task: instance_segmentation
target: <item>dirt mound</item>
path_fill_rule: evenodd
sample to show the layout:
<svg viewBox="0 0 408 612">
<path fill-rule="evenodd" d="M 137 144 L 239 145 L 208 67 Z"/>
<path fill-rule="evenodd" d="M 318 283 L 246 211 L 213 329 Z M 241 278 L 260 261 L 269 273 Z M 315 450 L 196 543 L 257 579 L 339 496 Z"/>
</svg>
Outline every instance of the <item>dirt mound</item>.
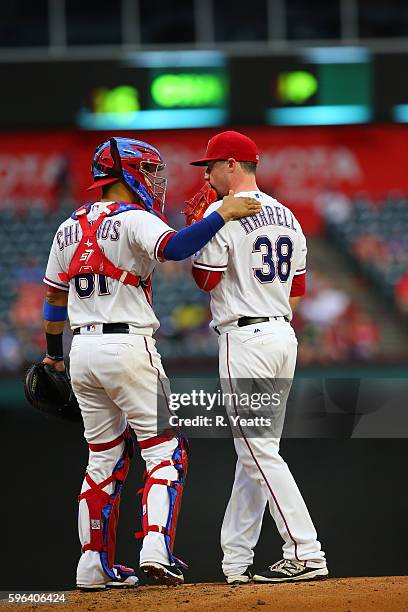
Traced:
<svg viewBox="0 0 408 612">
<path fill-rule="evenodd" d="M 67 610 L 81 612 L 85 611 L 108 612 L 118 610 L 170 612 L 237 612 L 243 610 L 273 610 L 279 612 L 315 612 L 321 610 L 321 612 L 396 612 L 408 610 L 408 577 L 396 577 L 344 578 L 311 582 L 273 585 L 251 584 L 240 586 L 229 586 L 219 583 L 189 584 L 179 587 L 144 586 L 134 589 L 120 591 L 114 590 L 96 593 L 66 592 L 66 604 L 58 606 L 62 612 Z M 20 604 L 18 608 L 19 612 L 38 610 L 42 612 L 55 612 L 56 606 L 33 604 L 28 606 Z M 2 601 L 0 607 L 11 607 Z"/>
</svg>

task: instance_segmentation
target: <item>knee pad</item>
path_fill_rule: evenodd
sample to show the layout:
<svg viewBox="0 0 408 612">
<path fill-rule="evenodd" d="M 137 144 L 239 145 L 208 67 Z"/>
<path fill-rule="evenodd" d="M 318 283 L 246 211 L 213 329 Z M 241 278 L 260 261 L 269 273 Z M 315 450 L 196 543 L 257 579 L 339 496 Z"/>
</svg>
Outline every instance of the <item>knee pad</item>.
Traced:
<svg viewBox="0 0 408 612">
<path fill-rule="evenodd" d="M 137 539 L 145 537 L 150 532 L 157 532 L 163 534 L 170 564 L 177 564 L 187 569 L 187 565 L 173 555 L 173 551 L 175 539 L 177 523 L 181 505 L 182 495 L 188 467 L 188 441 L 182 434 L 178 434 L 178 443 L 173 452 L 171 459 L 165 460 L 158 464 L 149 472 L 145 472 L 145 484 L 137 493 L 141 496 L 140 505 L 140 510 L 142 526 L 142 531 L 134 533 Z M 149 520 L 148 503 L 148 497 L 150 490 L 153 485 L 161 485 L 167 487 L 169 502 L 169 510 L 167 520 L 165 525 L 158 525 L 150 524 Z M 177 480 L 171 480 L 154 477 L 154 474 L 160 469 L 168 466 L 174 466 L 178 474 Z"/>
<path fill-rule="evenodd" d="M 108 450 L 124 442 L 125 444 L 123 452 L 116 464 L 110 476 L 100 483 L 95 483 L 87 472 L 85 478 L 90 488 L 79 495 L 78 501 L 85 500 L 89 511 L 90 529 L 90 542 L 82 547 L 82 552 L 89 550 L 99 552 L 102 568 L 111 579 L 116 579 L 113 570 L 116 541 L 116 536 L 119 514 L 120 498 L 124 482 L 127 476 L 131 459 L 133 455 L 133 441 L 128 426 L 119 437 L 109 443 L 95 444 L 89 444 L 90 449 L 94 452 Z M 111 494 L 105 493 L 104 488 L 114 482 L 114 488 Z"/>
</svg>

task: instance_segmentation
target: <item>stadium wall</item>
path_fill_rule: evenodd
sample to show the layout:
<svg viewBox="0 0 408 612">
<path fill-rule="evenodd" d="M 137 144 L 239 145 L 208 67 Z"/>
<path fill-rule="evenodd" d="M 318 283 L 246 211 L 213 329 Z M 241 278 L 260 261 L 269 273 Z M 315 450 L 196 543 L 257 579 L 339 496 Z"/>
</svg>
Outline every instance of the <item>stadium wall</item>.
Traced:
<svg viewBox="0 0 408 612">
<path fill-rule="evenodd" d="M 351 126 L 296 128 L 250 128 L 242 130 L 257 142 L 261 155 L 258 178 L 260 188 L 270 192 L 294 210 L 308 235 L 320 230 L 322 222 L 314 203 L 317 196 L 323 191 L 340 191 L 348 195 L 364 191 L 375 199 L 381 198 L 391 191 L 396 190 L 408 192 L 408 175 L 401 160 L 408 157 L 408 126 Z M 0 135 L 1 154 L 0 159 L 0 207 L 12 206 L 22 210 L 32 205 L 47 206 L 50 210 L 58 206 L 62 199 L 72 198 L 73 206 L 91 198 L 86 190 L 90 177 L 90 158 L 94 147 L 108 137 L 108 133 L 69 131 L 52 132 L 4 133 Z M 180 211 L 186 199 L 199 189 L 203 179 L 203 169 L 190 167 L 188 162 L 203 155 L 208 139 L 216 132 L 207 129 L 198 130 L 170 130 L 138 132 L 136 137 L 149 141 L 161 151 L 168 165 L 167 211 Z"/>
<path fill-rule="evenodd" d="M 75 565 L 80 552 L 76 526 L 77 499 L 87 460 L 87 450 L 81 426 L 49 419 L 31 409 L 21 399 L 16 403 L 2 404 L 0 419 L 2 462 L 10 467 L 4 475 L 5 500 L 2 505 L 3 545 L 8 554 L 2 558 L 1 590 L 51 590 L 72 588 L 75 581 Z M 401 483 L 405 481 L 405 440 L 286 439 L 282 441 L 282 455 L 288 462 L 310 509 L 333 576 L 400 575 L 406 574 L 405 534 L 402 528 L 408 511 L 408 498 L 401 490 Z M 219 531 L 234 476 L 235 454 L 231 439 L 206 440 L 192 439 L 188 479 L 177 533 L 176 554 L 191 566 L 186 576 L 189 582 L 222 581 Z M 137 565 L 139 543 L 132 535 L 139 528 L 136 492 L 141 483 L 142 465 L 136 452 L 123 497 L 116 559 L 128 565 Z M 255 559 L 257 569 L 280 559 L 282 543 L 267 512 Z"/>
</svg>

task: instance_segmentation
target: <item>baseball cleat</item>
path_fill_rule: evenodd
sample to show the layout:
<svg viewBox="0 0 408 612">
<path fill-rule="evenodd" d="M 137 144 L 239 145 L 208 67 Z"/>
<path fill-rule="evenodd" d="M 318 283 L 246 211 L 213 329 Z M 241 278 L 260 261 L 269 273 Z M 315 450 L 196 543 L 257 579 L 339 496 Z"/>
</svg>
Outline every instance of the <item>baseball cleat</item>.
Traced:
<svg viewBox="0 0 408 612">
<path fill-rule="evenodd" d="M 94 591 L 94 592 L 107 589 L 106 588 L 106 584 L 104 583 L 100 584 L 94 583 L 96 584 L 85 584 L 77 583 L 77 589 L 81 590 L 82 591 Z"/>
<path fill-rule="evenodd" d="M 156 562 L 145 562 L 140 565 L 140 567 L 146 575 L 155 579 L 160 584 L 171 586 L 176 586 L 184 583 L 184 577 L 180 569 L 175 565 L 166 565 Z"/>
<path fill-rule="evenodd" d="M 252 575 L 248 568 L 246 571 L 240 574 L 226 576 L 226 580 L 227 584 L 233 585 L 244 584 L 248 583 L 252 581 Z"/>
<path fill-rule="evenodd" d="M 139 581 L 133 569 L 122 565 L 114 565 L 113 570 L 116 576 L 117 576 L 117 580 L 111 581 L 105 585 L 109 588 L 128 588 L 138 586 Z"/>
<path fill-rule="evenodd" d="M 254 582 L 274 583 L 295 581 L 320 580 L 328 577 L 328 571 L 327 567 L 316 568 L 306 567 L 306 562 L 300 562 L 286 559 L 282 559 L 269 567 L 267 570 L 256 574 L 253 577 Z"/>
<path fill-rule="evenodd" d="M 126 567 L 122 565 L 113 565 L 113 571 L 118 579 L 112 580 L 105 583 L 85 584 L 78 583 L 77 588 L 83 591 L 97 591 L 109 588 L 132 588 L 138 586 L 139 582 L 134 570 L 131 568 Z"/>
</svg>

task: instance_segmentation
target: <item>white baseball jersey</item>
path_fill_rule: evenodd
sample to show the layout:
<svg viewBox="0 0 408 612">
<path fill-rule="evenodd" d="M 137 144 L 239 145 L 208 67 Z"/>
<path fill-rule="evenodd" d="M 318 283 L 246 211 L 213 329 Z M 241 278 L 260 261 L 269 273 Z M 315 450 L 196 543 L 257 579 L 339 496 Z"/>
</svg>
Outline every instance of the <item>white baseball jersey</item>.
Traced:
<svg viewBox="0 0 408 612">
<path fill-rule="evenodd" d="M 292 316 L 289 300 L 292 282 L 295 275 L 306 274 L 306 240 L 299 223 L 291 211 L 269 195 L 258 191 L 236 193 L 236 196 L 248 196 L 262 200 L 262 210 L 255 215 L 227 223 L 203 249 L 195 255 L 193 265 L 198 269 L 223 272 L 221 281 L 211 292 L 212 327 L 233 323 L 243 316 L 255 317 L 266 316 L 286 316 L 290 320 Z M 219 201 L 212 204 L 207 210 L 206 217 L 223 203 Z"/>
<path fill-rule="evenodd" d="M 68 283 L 60 280 L 59 273 L 68 272 L 69 265 L 82 237 L 82 231 L 78 221 L 69 218 L 61 224 L 56 233 L 53 242 L 44 279 L 45 283 L 56 288 L 69 291 L 68 306 L 68 314 L 71 328 L 98 323 L 108 323 L 123 322 L 142 328 L 151 328 L 155 330 L 159 327 L 159 323 L 141 287 L 126 285 L 112 278 L 100 275 L 77 276 Z M 154 270 L 162 240 L 170 233 L 175 231 L 157 216 L 142 210 L 132 210 L 108 217 L 103 221 L 97 232 L 98 243 L 111 263 L 146 280 Z M 109 202 L 97 202 L 91 208 L 88 219 L 94 221 Z"/>
</svg>

